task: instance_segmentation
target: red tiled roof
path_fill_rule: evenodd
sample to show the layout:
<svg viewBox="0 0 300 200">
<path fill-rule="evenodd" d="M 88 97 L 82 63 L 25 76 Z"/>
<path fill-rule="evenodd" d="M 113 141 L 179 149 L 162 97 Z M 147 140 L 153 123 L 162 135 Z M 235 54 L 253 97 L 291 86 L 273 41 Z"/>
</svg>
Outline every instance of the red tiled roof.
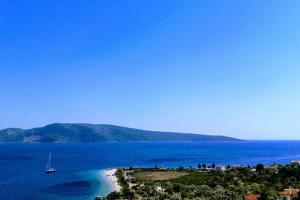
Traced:
<svg viewBox="0 0 300 200">
<path fill-rule="evenodd" d="M 291 196 L 297 196 L 299 192 L 299 189 L 291 189 L 291 192 L 290 189 L 286 189 L 283 191 L 279 192 L 280 195 L 289 196 L 291 193 Z"/>
<path fill-rule="evenodd" d="M 245 200 L 259 200 L 257 199 L 261 196 L 258 194 L 247 194 L 249 195 L 245 195 Z"/>
</svg>

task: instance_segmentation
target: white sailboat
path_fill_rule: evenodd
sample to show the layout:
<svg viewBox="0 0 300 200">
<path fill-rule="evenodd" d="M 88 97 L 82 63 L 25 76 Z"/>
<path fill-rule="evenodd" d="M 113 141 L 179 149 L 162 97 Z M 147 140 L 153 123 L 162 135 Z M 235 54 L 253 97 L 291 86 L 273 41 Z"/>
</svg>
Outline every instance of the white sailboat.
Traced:
<svg viewBox="0 0 300 200">
<path fill-rule="evenodd" d="M 49 154 L 48 161 L 46 166 L 45 173 L 52 173 L 56 172 L 56 169 L 52 167 L 51 166 L 51 155 L 52 157 L 51 153 L 51 151 Z"/>
</svg>

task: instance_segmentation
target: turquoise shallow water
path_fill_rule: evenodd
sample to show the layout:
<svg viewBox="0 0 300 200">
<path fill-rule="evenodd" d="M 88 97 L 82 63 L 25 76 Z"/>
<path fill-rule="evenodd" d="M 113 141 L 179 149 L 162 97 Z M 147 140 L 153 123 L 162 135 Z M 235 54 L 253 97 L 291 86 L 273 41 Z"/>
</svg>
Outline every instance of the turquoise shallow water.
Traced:
<svg viewBox="0 0 300 200">
<path fill-rule="evenodd" d="M 97 195 L 105 195 L 111 191 L 110 186 L 102 176 L 100 170 L 111 167 L 146 166 L 162 165 L 166 167 L 176 167 L 180 165 L 186 166 L 191 165 L 195 166 L 199 163 L 236 164 L 253 165 L 259 163 L 269 164 L 276 163 L 287 163 L 294 159 L 300 159 L 300 141 L 248 141 L 246 142 L 176 142 L 172 143 L 164 142 L 106 142 L 94 144 L 0 144 L 0 168 L 1 172 L 0 181 L 0 195 L 1 199 L 12 200 L 35 200 L 39 199 L 48 200 L 88 200 L 93 199 Z M 57 171 L 55 174 L 47 175 L 43 173 L 49 153 L 52 150 L 53 164 Z"/>
</svg>

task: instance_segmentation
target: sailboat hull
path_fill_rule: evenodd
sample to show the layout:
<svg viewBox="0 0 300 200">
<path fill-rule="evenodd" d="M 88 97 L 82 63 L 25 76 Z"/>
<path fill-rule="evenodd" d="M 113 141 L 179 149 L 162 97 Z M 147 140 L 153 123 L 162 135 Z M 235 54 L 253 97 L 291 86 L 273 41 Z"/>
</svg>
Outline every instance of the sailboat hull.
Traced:
<svg viewBox="0 0 300 200">
<path fill-rule="evenodd" d="M 50 174 L 48 173 L 52 173 L 56 172 L 56 169 L 52 168 L 48 169 L 44 172 L 46 173 Z"/>
</svg>

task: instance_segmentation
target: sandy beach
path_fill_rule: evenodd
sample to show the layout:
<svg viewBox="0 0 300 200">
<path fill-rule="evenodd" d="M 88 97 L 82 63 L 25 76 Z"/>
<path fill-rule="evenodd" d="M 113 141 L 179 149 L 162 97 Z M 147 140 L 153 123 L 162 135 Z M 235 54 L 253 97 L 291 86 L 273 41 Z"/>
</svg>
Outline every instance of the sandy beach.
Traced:
<svg viewBox="0 0 300 200">
<path fill-rule="evenodd" d="M 121 188 L 121 187 L 118 182 L 117 178 L 115 174 L 117 170 L 118 169 L 113 168 L 111 169 L 106 169 L 104 173 L 105 176 L 110 184 L 111 184 L 113 191 L 115 191 L 119 192 Z"/>
</svg>

